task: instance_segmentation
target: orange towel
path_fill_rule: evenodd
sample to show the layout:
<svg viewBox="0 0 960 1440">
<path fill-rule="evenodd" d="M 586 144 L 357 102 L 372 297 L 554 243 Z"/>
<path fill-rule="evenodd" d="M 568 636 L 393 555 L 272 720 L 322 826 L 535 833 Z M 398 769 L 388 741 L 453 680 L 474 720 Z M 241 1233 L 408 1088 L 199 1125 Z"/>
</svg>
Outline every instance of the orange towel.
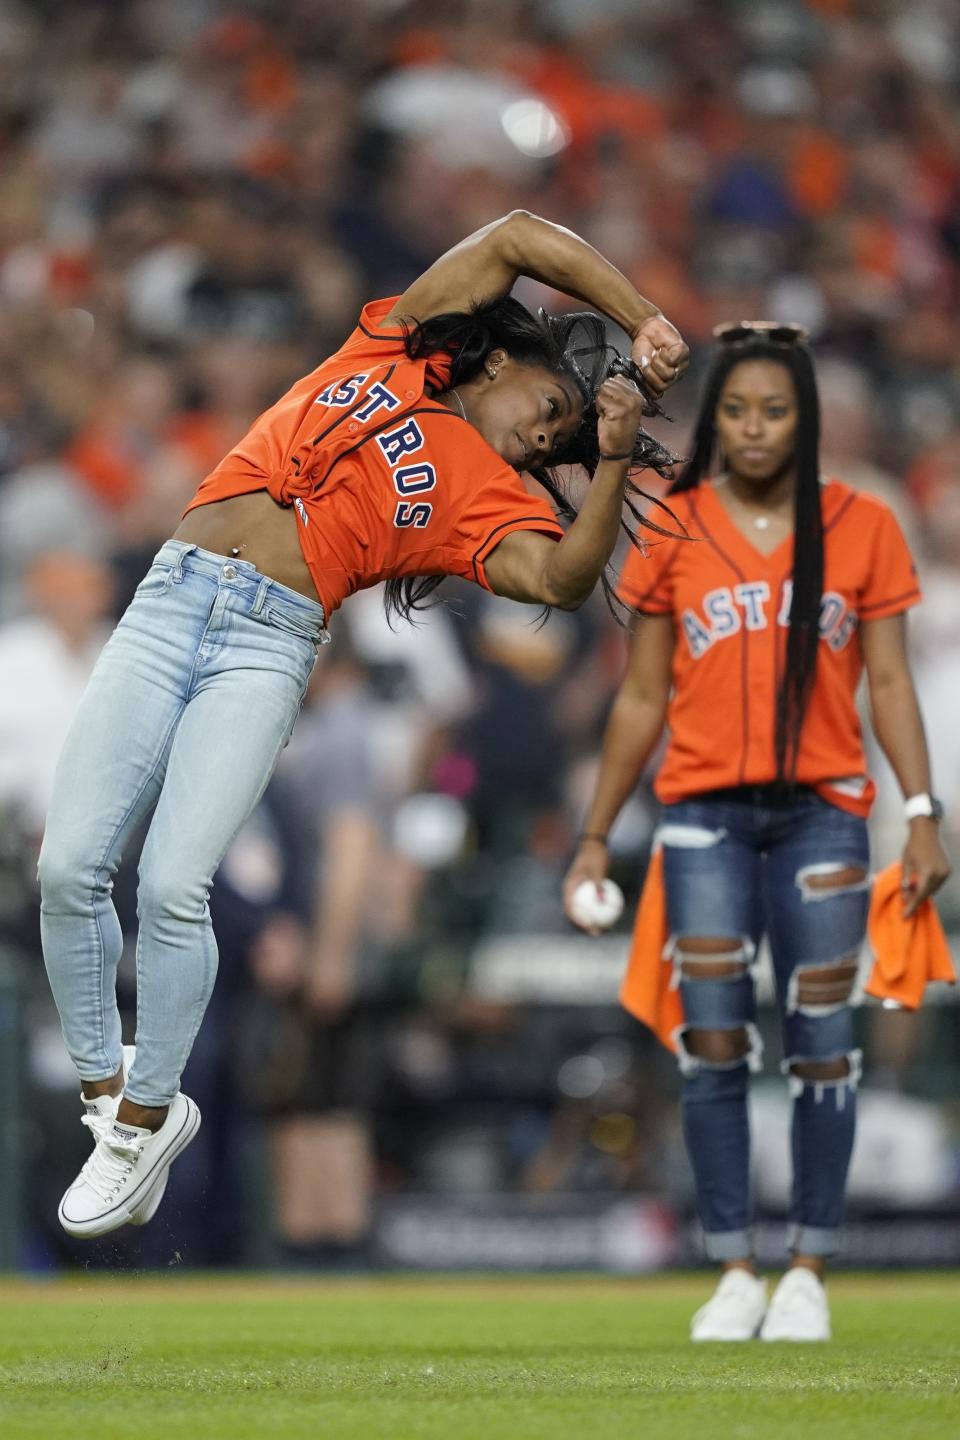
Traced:
<svg viewBox="0 0 960 1440">
<path fill-rule="evenodd" d="M 921 1005 L 926 983 L 937 980 L 956 983 L 956 974 L 943 928 L 932 900 L 926 900 L 912 918 L 904 919 L 900 888 L 902 871 L 899 861 L 875 876 L 868 919 L 868 939 L 875 959 L 864 991 L 872 996 L 913 1010 Z M 669 1051 L 677 1053 L 677 1034 L 685 1022 L 680 992 L 673 985 L 673 960 L 665 957 L 669 939 L 662 852 L 659 848 L 652 853 L 638 907 L 626 972 L 620 991 L 620 1001 L 627 1010 L 649 1028 Z"/>
<path fill-rule="evenodd" d="M 914 1011 L 922 1004 L 926 983 L 938 980 L 956 984 L 956 973 L 943 927 L 931 899 L 926 899 L 911 918 L 904 918 L 901 891 L 902 869 L 900 862 L 894 862 L 875 877 L 868 921 L 868 937 L 874 961 L 865 989 L 867 994 Z"/>
<path fill-rule="evenodd" d="M 683 1005 L 678 991 L 673 985 L 673 964 L 671 958 L 665 958 L 669 937 L 661 848 L 656 848 L 651 855 L 637 912 L 627 969 L 620 991 L 620 1000 L 624 1007 L 652 1031 L 664 1046 L 675 1054 L 678 1048 L 676 1034 L 684 1025 Z"/>
</svg>

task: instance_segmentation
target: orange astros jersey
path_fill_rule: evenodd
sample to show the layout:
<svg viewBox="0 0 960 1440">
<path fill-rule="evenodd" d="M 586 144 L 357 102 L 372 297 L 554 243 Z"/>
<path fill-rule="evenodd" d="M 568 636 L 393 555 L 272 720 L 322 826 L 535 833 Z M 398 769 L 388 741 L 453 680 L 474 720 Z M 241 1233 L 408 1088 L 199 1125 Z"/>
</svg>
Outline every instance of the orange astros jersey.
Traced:
<svg viewBox="0 0 960 1440">
<path fill-rule="evenodd" d="M 757 550 L 735 525 L 709 482 L 668 499 L 697 541 L 667 541 L 651 549 L 648 559 L 632 552 L 618 590 L 624 600 L 644 615 L 672 615 L 675 629 L 668 748 L 654 788 L 665 804 L 718 788 L 775 781 L 775 700 L 785 655 L 792 586 L 793 537 L 789 537 L 768 556 Z M 867 775 L 855 694 L 863 666 L 858 624 L 896 614 L 919 602 L 920 589 L 908 549 L 892 512 L 878 499 L 832 480 L 822 488 L 825 556 L 817 673 L 800 740 L 796 778 L 839 807 L 860 815 L 868 814 L 876 789 Z"/>
<path fill-rule="evenodd" d="M 367 304 L 353 333 L 337 353 L 300 381 L 256 421 L 246 435 L 203 482 L 188 508 L 267 488 L 274 500 L 294 507 L 302 550 L 328 619 L 348 594 L 389 577 L 443 574 L 463 576 L 489 589 L 483 565 L 487 556 L 508 532 L 526 528 L 559 539 L 564 533 L 546 499 L 529 494 L 520 475 L 502 459 L 471 424 L 429 397 L 449 388 L 451 359 L 440 353 L 411 361 L 406 355 L 402 328 L 377 328 L 397 300 L 395 296 Z"/>
</svg>

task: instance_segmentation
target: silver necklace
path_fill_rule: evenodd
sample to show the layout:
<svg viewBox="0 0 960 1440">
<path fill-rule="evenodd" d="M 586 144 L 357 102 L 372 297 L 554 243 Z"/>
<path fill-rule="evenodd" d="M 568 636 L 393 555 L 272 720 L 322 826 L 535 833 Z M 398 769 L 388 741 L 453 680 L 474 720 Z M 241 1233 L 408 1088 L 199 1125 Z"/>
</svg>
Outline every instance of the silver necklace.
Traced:
<svg viewBox="0 0 960 1440">
<path fill-rule="evenodd" d="M 466 421 L 467 419 L 464 406 L 456 388 L 452 388 L 450 392 L 456 401 L 462 417 Z"/>
<path fill-rule="evenodd" d="M 760 530 L 767 530 L 770 526 L 772 518 L 768 515 L 754 515 L 751 517 L 755 527 Z M 728 477 L 725 473 L 716 478 L 713 485 L 717 486 L 727 483 Z M 740 505 L 744 502 L 737 501 Z"/>
</svg>

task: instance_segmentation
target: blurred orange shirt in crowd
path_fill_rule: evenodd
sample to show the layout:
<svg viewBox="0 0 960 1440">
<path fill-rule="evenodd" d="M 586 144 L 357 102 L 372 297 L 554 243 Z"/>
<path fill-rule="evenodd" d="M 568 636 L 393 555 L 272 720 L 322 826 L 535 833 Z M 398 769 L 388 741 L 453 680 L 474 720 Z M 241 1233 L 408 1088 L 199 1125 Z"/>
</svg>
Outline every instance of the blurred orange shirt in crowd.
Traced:
<svg viewBox="0 0 960 1440">
<path fill-rule="evenodd" d="M 793 537 L 789 537 L 768 556 L 757 550 L 735 525 L 710 482 L 669 500 L 695 539 L 661 543 L 646 558 L 631 552 L 619 588 L 620 596 L 643 615 L 672 616 L 675 626 L 668 748 L 654 787 L 663 804 L 730 786 L 766 784 L 777 779 L 775 744 L 777 691 L 784 664 L 792 593 Z M 833 480 L 823 487 L 824 577 L 817 676 L 801 734 L 795 779 L 845 811 L 868 815 L 876 791 L 866 766 L 855 696 L 864 664 L 857 633 L 860 623 L 898 614 L 919 602 L 921 594 L 911 555 L 891 510 L 876 498 Z"/>
<path fill-rule="evenodd" d="M 65 448 L 64 457 L 100 502 L 111 509 L 118 510 L 127 505 L 139 492 L 141 486 L 140 469 L 143 458 L 142 454 L 125 448 L 121 437 L 114 434 L 106 422 L 100 423 L 96 419 Z"/>
<path fill-rule="evenodd" d="M 466 420 L 430 397 L 450 387 L 451 357 L 437 354 L 414 360 L 407 358 L 402 328 L 379 328 L 398 297 L 368 303 L 354 332 L 336 354 L 296 384 L 256 421 L 245 436 L 203 482 L 188 508 L 265 488 L 278 503 L 294 508 L 301 547 L 328 619 L 347 595 L 391 577 L 439 574 L 462 576 L 489 589 L 483 562 L 507 533 L 526 528 L 558 539 L 564 533 L 545 498 L 529 494 L 522 479 Z"/>
</svg>

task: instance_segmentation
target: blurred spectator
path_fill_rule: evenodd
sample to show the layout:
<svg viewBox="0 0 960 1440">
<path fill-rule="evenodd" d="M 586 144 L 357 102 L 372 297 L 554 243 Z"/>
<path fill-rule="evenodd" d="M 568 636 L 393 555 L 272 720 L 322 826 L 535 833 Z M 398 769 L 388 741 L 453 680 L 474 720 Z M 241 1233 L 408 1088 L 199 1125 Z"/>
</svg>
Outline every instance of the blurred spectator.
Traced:
<svg viewBox="0 0 960 1440">
<path fill-rule="evenodd" d="M 33 561 L 50 551 L 93 558 L 105 556 L 110 544 L 109 518 L 101 504 L 83 488 L 61 454 L 49 423 L 38 417 L 33 433 L 21 431 L 19 465 L 0 479 L 0 622 L 22 614 L 28 602 L 26 575 Z"/>
<path fill-rule="evenodd" d="M 100 562 L 74 553 L 53 551 L 40 555 L 29 565 L 23 581 L 30 612 L 0 628 L 0 804 L 18 812 L 39 849 L 57 759 L 77 705 L 108 634 L 113 585 L 109 569 Z"/>
<path fill-rule="evenodd" d="M 847 360 L 830 358 L 818 365 L 818 386 L 821 398 L 821 438 L 823 474 L 875 495 L 892 509 L 913 553 L 921 546 L 918 511 L 897 475 L 880 463 L 881 452 L 877 442 L 879 419 L 877 400 L 862 369 Z"/>
<path fill-rule="evenodd" d="M 378 885 L 385 857 L 378 857 L 372 758 L 372 715 L 362 667 L 345 644 L 326 654 L 313 680 L 307 705 L 258 812 L 236 839 L 222 866 L 220 905 L 229 904 L 230 892 L 259 907 L 262 918 L 249 946 L 249 965 L 257 988 L 255 1032 L 248 1028 L 242 1087 L 253 1111 L 270 1117 L 269 1155 L 273 1175 L 277 1232 L 285 1257 L 322 1263 L 361 1256 L 369 1227 L 373 1172 L 368 1113 L 372 1097 L 369 998 L 375 978 L 361 971 L 362 943 L 369 935 L 370 894 Z"/>
</svg>

